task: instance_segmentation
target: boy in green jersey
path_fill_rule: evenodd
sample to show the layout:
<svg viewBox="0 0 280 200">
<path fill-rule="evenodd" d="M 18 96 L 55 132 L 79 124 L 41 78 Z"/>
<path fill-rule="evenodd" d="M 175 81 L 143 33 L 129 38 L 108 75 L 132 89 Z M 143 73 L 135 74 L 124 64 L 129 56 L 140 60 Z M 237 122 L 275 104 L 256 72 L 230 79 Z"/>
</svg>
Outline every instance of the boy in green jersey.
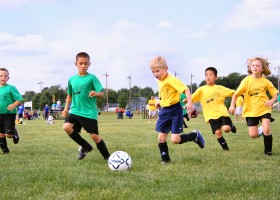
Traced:
<svg viewBox="0 0 280 200">
<path fill-rule="evenodd" d="M 78 74 L 71 77 L 68 81 L 68 88 L 66 102 L 64 110 L 62 112 L 62 116 L 66 118 L 63 127 L 64 131 L 78 144 L 80 145 L 78 159 L 79 160 L 83 159 L 93 148 L 86 140 L 81 137 L 80 132 L 82 128 L 91 135 L 91 137 L 96 144 L 97 148 L 100 152 L 104 159 L 108 159 L 110 155 L 104 141 L 100 136 L 98 130 L 98 124 L 97 120 L 98 114 L 98 109 L 96 103 L 96 98 L 103 98 L 103 88 L 100 82 L 96 76 L 87 72 L 87 71 L 90 66 L 90 57 L 86 52 L 81 52 L 76 55 L 76 60 L 75 64 L 78 69 Z M 71 109 L 70 114 L 68 108 L 71 103 Z"/>
</svg>

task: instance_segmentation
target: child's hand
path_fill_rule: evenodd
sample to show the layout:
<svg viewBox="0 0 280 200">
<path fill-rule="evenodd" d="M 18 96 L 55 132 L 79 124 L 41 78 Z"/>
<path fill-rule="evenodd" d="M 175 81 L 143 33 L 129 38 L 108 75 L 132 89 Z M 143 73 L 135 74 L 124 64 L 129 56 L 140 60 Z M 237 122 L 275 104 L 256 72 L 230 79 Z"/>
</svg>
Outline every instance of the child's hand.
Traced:
<svg viewBox="0 0 280 200">
<path fill-rule="evenodd" d="M 68 110 L 63 110 L 62 113 L 62 117 L 65 118 L 66 118 L 68 114 Z"/>
<path fill-rule="evenodd" d="M 234 106 L 230 106 L 229 108 L 229 112 L 232 114 L 236 113 L 235 112 L 235 107 Z"/>
<path fill-rule="evenodd" d="M 97 95 L 96 94 L 95 91 L 90 91 L 89 93 L 89 97 L 93 97 Z"/>
<path fill-rule="evenodd" d="M 15 107 L 11 104 L 9 105 L 8 105 L 7 109 L 10 111 L 12 111 Z"/>
</svg>

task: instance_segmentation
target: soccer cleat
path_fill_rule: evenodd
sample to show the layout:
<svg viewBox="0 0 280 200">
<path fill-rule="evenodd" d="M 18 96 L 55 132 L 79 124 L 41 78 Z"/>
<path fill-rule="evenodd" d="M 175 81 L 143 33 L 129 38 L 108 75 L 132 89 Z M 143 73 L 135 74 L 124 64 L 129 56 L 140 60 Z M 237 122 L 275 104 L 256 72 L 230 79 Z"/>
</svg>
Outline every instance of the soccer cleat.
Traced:
<svg viewBox="0 0 280 200">
<path fill-rule="evenodd" d="M 17 144 L 19 141 L 19 137 L 17 129 L 15 128 L 13 139 L 14 144 Z"/>
<path fill-rule="evenodd" d="M 197 133 L 197 136 L 195 140 L 193 141 L 198 144 L 200 148 L 204 148 L 205 144 L 205 142 L 200 131 L 198 130 L 194 130 L 193 132 Z"/>
<path fill-rule="evenodd" d="M 162 160 L 161 163 L 163 165 L 165 165 L 171 162 L 171 160 Z"/>
<path fill-rule="evenodd" d="M 272 156 L 272 152 L 265 152 L 265 155 L 268 157 Z"/>
<path fill-rule="evenodd" d="M 87 153 L 93 150 L 93 148 L 90 144 L 90 148 L 87 149 L 82 147 L 79 148 L 78 160 L 80 160 L 84 159 Z"/>
<path fill-rule="evenodd" d="M 237 130 L 234 124 L 232 124 L 231 127 L 231 131 L 232 133 L 236 133 L 237 131 Z"/>
<path fill-rule="evenodd" d="M 2 149 L 2 154 L 8 154 L 9 153 L 9 149 L 7 147 L 6 149 Z"/>
</svg>

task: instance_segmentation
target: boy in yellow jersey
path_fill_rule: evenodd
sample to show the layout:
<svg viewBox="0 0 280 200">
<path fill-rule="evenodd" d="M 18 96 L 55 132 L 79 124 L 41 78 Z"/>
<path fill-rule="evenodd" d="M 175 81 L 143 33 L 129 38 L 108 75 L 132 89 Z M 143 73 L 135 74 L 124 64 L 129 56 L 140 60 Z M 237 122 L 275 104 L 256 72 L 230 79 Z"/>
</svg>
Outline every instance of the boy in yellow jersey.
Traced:
<svg viewBox="0 0 280 200">
<path fill-rule="evenodd" d="M 181 134 L 183 129 L 183 112 L 182 107 L 180 103 L 180 93 L 185 92 L 188 102 L 187 107 L 190 112 L 194 109 L 191 99 L 190 91 L 187 86 L 178 79 L 168 73 L 168 67 L 165 58 L 161 57 L 155 57 L 151 62 L 150 67 L 154 77 L 158 79 L 159 93 L 161 109 L 159 112 L 158 120 L 156 126 L 156 130 L 159 134 L 158 135 L 158 145 L 160 152 L 163 165 L 164 164 L 171 161 L 170 159 L 167 142 L 167 137 L 169 132 L 171 131 L 171 142 L 177 144 L 181 144 L 186 142 L 193 141 L 198 144 L 200 148 L 204 148 L 205 142 L 199 130 L 195 130 L 187 134 Z"/>
<path fill-rule="evenodd" d="M 200 102 L 202 105 L 203 114 L 206 122 L 209 123 L 212 129 L 212 133 L 216 135 L 217 139 L 223 150 L 230 150 L 224 138 L 222 133 L 223 131 L 227 133 L 231 131 L 236 134 L 236 128 L 233 124 L 226 107 L 224 104 L 225 97 L 231 97 L 235 91 L 220 85 L 216 85 L 215 82 L 217 78 L 217 72 L 216 68 L 212 67 L 208 67 L 205 71 L 205 75 L 206 85 L 198 88 L 192 95 L 192 102 Z"/>
<path fill-rule="evenodd" d="M 264 141 L 264 152 L 266 156 L 272 156 L 272 135 L 270 129 L 270 122 L 273 121 L 271 117 L 271 113 L 272 111 L 271 107 L 276 100 L 279 92 L 273 85 L 269 80 L 264 77 L 270 75 L 271 73 L 268 60 L 260 57 L 256 57 L 252 58 L 249 58 L 247 62 L 249 75 L 243 79 L 239 86 L 233 95 L 231 105 L 229 109 L 230 113 L 234 113 L 235 109 L 235 105 L 237 97 L 244 94 L 244 101 L 242 113 L 243 117 L 245 117 L 249 132 L 251 138 L 259 138 L 258 126 L 260 120 L 262 125 L 262 130 Z M 268 91 L 270 93 L 271 99 L 266 95 Z"/>
<path fill-rule="evenodd" d="M 151 118 L 154 118 L 155 123 L 156 121 L 156 117 L 157 119 L 156 113 L 157 115 L 156 99 L 155 100 L 154 96 L 151 96 L 151 98 L 148 102 L 149 108 L 149 123 L 151 123 Z"/>
</svg>

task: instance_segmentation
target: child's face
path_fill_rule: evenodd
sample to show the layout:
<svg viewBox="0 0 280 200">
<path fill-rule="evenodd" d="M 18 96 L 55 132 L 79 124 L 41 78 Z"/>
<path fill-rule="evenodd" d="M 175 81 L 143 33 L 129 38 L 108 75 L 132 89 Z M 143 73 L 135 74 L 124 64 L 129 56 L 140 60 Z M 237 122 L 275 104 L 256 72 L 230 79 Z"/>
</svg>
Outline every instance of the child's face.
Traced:
<svg viewBox="0 0 280 200">
<path fill-rule="evenodd" d="M 6 85 L 6 84 L 9 79 L 9 73 L 5 71 L 0 71 L 0 86 Z"/>
<path fill-rule="evenodd" d="M 84 57 L 78 57 L 75 63 L 75 64 L 78 68 L 78 73 L 79 75 L 83 75 L 87 74 L 87 71 L 90 65 L 90 62 L 88 58 Z"/>
<path fill-rule="evenodd" d="M 210 70 L 207 70 L 205 73 L 205 80 L 207 85 L 214 85 L 215 81 L 217 78 L 218 77 L 216 77 L 214 72 Z"/>
<path fill-rule="evenodd" d="M 259 60 L 256 60 L 252 61 L 251 65 L 250 65 L 252 73 L 252 75 L 255 75 L 260 76 L 262 74 L 263 70 L 262 62 Z"/>
<path fill-rule="evenodd" d="M 154 77 L 158 79 L 159 80 L 163 80 L 165 77 L 166 79 L 167 73 L 168 75 L 167 70 L 169 68 L 155 68 L 151 69 L 152 72 Z"/>
</svg>

